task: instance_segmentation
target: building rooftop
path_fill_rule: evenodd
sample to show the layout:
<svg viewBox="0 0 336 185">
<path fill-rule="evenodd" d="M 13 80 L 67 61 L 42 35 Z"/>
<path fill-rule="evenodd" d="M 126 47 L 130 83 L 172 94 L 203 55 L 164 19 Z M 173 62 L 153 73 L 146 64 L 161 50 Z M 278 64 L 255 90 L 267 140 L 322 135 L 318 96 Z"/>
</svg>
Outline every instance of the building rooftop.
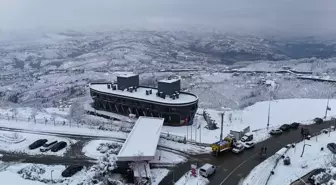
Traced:
<svg viewBox="0 0 336 185">
<path fill-rule="evenodd" d="M 198 100 L 198 96 L 181 92 L 180 91 L 179 98 L 175 99 L 173 99 L 169 97 L 167 97 L 164 99 L 156 95 L 157 91 L 157 89 L 155 89 L 147 87 L 138 87 L 137 91 L 129 92 L 127 90 L 121 91 L 123 90 L 115 90 L 109 89 L 107 88 L 107 84 L 103 83 L 95 84 L 93 83 L 89 85 L 91 89 L 101 92 L 111 94 L 122 96 L 126 96 L 130 98 L 135 98 L 144 100 L 153 101 L 160 103 L 179 104 L 187 103 L 191 103 Z M 146 95 L 146 90 L 149 90 L 152 89 L 152 94 Z"/>
<path fill-rule="evenodd" d="M 171 83 L 181 80 L 178 78 L 173 78 L 169 79 L 163 79 L 158 81 L 158 82 L 167 83 Z"/>
<path fill-rule="evenodd" d="M 117 77 L 124 77 L 124 78 L 136 76 L 139 74 L 129 73 L 120 73 L 122 74 L 118 74 Z"/>
<path fill-rule="evenodd" d="M 117 157 L 119 161 L 149 161 L 155 159 L 156 149 L 159 141 L 164 120 L 163 118 L 159 118 L 149 117 L 140 116 L 136 122 L 131 132 L 130 132 Z"/>
</svg>

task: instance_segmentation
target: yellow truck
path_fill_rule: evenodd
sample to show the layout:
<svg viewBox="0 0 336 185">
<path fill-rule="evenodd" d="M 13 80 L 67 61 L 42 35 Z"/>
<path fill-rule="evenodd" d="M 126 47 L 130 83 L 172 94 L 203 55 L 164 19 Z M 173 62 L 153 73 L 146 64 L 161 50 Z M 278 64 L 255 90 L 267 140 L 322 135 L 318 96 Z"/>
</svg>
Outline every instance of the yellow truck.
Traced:
<svg viewBox="0 0 336 185">
<path fill-rule="evenodd" d="M 236 141 L 235 138 L 228 136 L 226 137 L 222 140 L 214 143 L 210 145 L 212 149 L 212 151 L 216 154 L 217 154 L 224 151 L 231 149 L 234 145 Z"/>
</svg>

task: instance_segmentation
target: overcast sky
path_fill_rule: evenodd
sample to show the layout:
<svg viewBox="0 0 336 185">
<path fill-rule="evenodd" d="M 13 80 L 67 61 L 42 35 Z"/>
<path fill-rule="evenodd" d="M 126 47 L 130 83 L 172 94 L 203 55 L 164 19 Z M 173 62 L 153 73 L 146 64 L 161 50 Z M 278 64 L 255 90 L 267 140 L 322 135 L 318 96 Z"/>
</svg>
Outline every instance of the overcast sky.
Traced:
<svg viewBox="0 0 336 185">
<path fill-rule="evenodd" d="M 9 31 L 25 32 L 41 30 L 47 31 L 80 30 L 90 30 L 94 31 L 116 29 L 114 28 L 155 29 L 190 29 L 199 28 L 200 30 L 213 29 L 220 30 L 224 32 L 257 33 L 264 33 L 304 35 L 323 35 L 336 33 L 336 0 L 0 0 L 0 34 Z"/>
</svg>

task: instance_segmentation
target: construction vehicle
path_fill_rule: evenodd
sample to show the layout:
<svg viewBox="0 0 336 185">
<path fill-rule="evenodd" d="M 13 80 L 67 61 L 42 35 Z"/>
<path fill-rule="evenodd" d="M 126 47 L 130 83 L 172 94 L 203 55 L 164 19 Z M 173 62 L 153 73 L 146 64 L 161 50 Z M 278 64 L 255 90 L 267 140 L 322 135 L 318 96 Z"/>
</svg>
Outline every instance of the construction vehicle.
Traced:
<svg viewBox="0 0 336 185">
<path fill-rule="evenodd" d="M 218 153 L 228 150 L 231 150 L 236 144 L 236 139 L 231 135 L 229 135 L 222 140 L 214 143 L 210 145 L 214 154 L 215 154 L 217 157 Z"/>
</svg>

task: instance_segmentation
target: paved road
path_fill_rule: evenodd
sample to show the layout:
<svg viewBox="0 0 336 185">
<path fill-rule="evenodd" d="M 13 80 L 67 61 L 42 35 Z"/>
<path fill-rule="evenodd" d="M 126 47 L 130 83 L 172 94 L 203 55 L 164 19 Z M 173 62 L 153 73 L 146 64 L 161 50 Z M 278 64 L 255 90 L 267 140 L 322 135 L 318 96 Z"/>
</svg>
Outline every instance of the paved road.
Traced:
<svg viewBox="0 0 336 185">
<path fill-rule="evenodd" d="M 176 181 L 181 177 L 188 171 L 190 170 L 190 164 L 199 163 L 198 167 L 199 166 L 205 163 L 210 163 L 219 166 L 215 175 L 209 178 L 210 182 L 210 185 L 237 185 L 242 178 L 248 175 L 251 170 L 256 166 L 261 163 L 264 159 L 260 159 L 256 154 L 263 145 L 268 147 L 267 153 L 267 157 L 268 157 L 274 154 L 283 147 L 288 144 L 293 143 L 299 141 L 301 137 L 300 133 L 300 129 L 284 133 L 280 136 L 272 137 L 260 143 L 258 143 L 254 149 L 245 151 L 239 155 L 234 154 L 230 152 L 223 153 L 221 156 L 215 157 L 208 154 L 196 156 L 191 157 L 188 162 L 181 164 L 177 165 L 173 170 L 173 172 L 169 173 L 162 181 L 159 185 L 168 185 L 173 184 L 173 179 Z M 309 128 L 311 133 L 319 132 L 321 129 L 330 127 L 331 125 L 335 125 L 335 123 L 330 121 L 325 122 L 325 123 L 318 125 L 315 124 L 306 126 L 305 127 Z"/>
</svg>

